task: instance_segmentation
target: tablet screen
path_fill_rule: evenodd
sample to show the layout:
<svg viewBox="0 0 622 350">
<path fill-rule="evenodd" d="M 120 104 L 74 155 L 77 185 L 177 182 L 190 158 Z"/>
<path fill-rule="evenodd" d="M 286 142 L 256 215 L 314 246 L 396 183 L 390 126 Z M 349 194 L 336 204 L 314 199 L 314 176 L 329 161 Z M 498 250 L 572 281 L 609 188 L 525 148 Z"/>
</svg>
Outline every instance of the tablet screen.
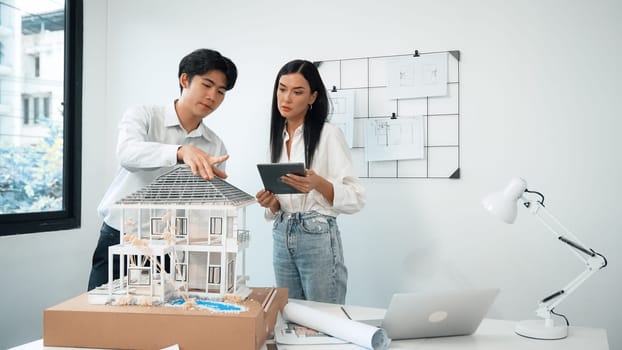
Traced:
<svg viewBox="0 0 622 350">
<path fill-rule="evenodd" d="M 269 191 L 276 194 L 283 194 L 300 193 L 300 191 L 282 182 L 280 178 L 289 173 L 293 173 L 299 175 L 304 176 L 305 172 L 304 163 L 275 163 L 257 164 L 258 169 L 264 185 L 264 188 Z"/>
</svg>

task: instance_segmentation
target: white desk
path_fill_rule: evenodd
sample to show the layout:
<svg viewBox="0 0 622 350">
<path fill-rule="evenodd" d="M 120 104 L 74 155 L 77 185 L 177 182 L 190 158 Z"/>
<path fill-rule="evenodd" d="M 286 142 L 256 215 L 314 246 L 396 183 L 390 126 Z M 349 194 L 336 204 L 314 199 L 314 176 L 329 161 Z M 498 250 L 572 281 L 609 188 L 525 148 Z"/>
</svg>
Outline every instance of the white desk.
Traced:
<svg viewBox="0 0 622 350">
<path fill-rule="evenodd" d="M 568 337 L 560 340 L 540 340 L 525 338 L 514 333 L 515 321 L 484 319 L 475 334 L 467 336 L 436 338 L 400 341 L 391 343 L 390 349 L 441 349 L 445 350 L 456 349 L 468 350 L 473 349 L 500 349 L 509 350 L 518 349 L 541 350 L 572 350 L 576 349 L 603 350 L 609 349 L 606 331 L 602 329 L 575 327 L 570 327 Z"/>
<path fill-rule="evenodd" d="M 525 338 L 514 333 L 515 322 L 502 320 L 484 319 L 475 334 L 468 336 L 447 337 L 392 341 L 388 349 L 446 350 L 523 350 L 609 350 L 606 332 L 602 329 L 571 327 L 567 338 L 559 340 L 540 340 Z M 303 346 L 281 345 L 277 346 L 279 350 L 336 350 L 363 349 L 357 346 L 350 345 L 319 345 L 315 346 L 307 345 Z"/>
<path fill-rule="evenodd" d="M 570 327 L 568 337 L 560 340 L 539 340 L 524 338 L 514 333 L 515 321 L 484 319 L 477 331 L 473 335 L 465 336 L 391 341 L 390 349 L 447 350 L 457 349 L 464 350 L 476 349 L 481 350 L 516 350 L 520 349 L 537 350 L 608 350 L 609 348 L 606 331 L 602 329 L 579 327 Z M 352 319 L 371 319 L 384 317 L 385 309 L 351 306 L 345 306 Z M 14 348 L 10 350 L 67 350 L 75 348 L 55 347 L 44 347 L 41 339 Z M 339 314 L 343 313 L 338 305 L 308 302 L 303 303 L 324 311 Z M 304 347 L 296 346 L 278 346 L 278 350 L 295 350 L 300 349 L 311 350 L 315 349 L 320 350 L 335 349 L 335 345 L 329 346 L 313 346 L 305 345 Z M 347 345 L 338 349 L 361 348 Z M 262 350 L 268 349 L 267 345 L 263 345 Z"/>
<path fill-rule="evenodd" d="M 480 350 L 513 350 L 517 349 L 542 350 L 608 350 L 609 348 L 606 331 L 602 329 L 579 327 L 569 327 L 569 337 L 559 340 L 541 340 L 525 338 L 514 333 L 515 321 L 491 319 L 484 319 L 475 333 L 469 336 L 446 337 L 393 341 L 391 343 L 389 349 L 448 350 L 456 349 L 465 350 L 475 349 Z M 354 306 L 344 306 L 353 320 L 380 319 L 384 317 L 385 309 Z M 302 301 L 295 301 L 335 315 L 343 314 L 339 305 Z M 296 350 L 295 346 L 279 346 L 279 350 Z M 305 350 L 312 350 L 314 347 L 304 346 Z M 328 349 L 318 346 L 314 349 Z"/>
</svg>

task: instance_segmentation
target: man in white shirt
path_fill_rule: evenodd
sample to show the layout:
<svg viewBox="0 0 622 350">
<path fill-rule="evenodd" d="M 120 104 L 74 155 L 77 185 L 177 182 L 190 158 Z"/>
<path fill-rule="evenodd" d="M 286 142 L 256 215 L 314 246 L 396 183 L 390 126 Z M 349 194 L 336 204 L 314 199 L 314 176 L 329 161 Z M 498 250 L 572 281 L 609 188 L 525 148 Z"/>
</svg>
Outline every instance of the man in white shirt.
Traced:
<svg viewBox="0 0 622 350">
<path fill-rule="evenodd" d="M 92 266 L 88 286 L 88 291 L 108 282 L 108 247 L 119 243 L 121 220 L 119 210 L 111 207 L 117 201 L 149 184 L 158 176 L 166 172 L 179 163 L 186 163 L 195 175 L 211 180 L 216 176 L 226 179 L 225 162 L 229 158 L 224 144 L 218 136 L 202 122 L 204 118 L 217 109 L 224 99 L 226 92 L 234 87 L 237 77 L 237 68 L 233 62 L 216 51 L 208 49 L 197 49 L 186 56 L 180 61 L 178 75 L 181 93 L 178 99 L 166 105 L 158 106 L 137 106 L 129 108 L 125 113 L 119 125 L 119 136 L 117 146 L 117 154 L 120 166 L 114 179 L 99 205 L 98 212 L 103 221 L 99 239 L 93 255 Z M 118 257 L 115 257 L 114 279 L 118 278 Z"/>
</svg>

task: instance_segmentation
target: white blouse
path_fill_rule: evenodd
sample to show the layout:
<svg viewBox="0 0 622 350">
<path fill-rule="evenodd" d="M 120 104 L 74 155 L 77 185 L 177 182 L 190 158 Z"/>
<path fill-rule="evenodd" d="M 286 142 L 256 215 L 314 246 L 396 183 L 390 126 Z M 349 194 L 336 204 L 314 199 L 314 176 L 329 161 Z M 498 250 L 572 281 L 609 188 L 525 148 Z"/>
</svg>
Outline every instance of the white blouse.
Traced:
<svg viewBox="0 0 622 350">
<path fill-rule="evenodd" d="M 277 195 L 282 212 L 295 212 L 316 211 L 322 214 L 335 217 L 340 213 L 351 214 L 359 211 L 364 207 L 366 198 L 364 188 L 354 173 L 350 150 L 341 130 L 333 124 L 325 123 L 313 159 L 311 169 L 333 184 L 334 192 L 333 205 L 319 192 L 314 189 L 305 194 L 285 194 Z M 294 132 L 289 159 L 288 160 L 286 143 L 290 137 L 285 127 L 283 133 L 284 144 L 279 163 L 296 162 L 305 162 L 303 124 Z M 272 214 L 271 209 L 266 209 L 266 219 L 273 219 L 276 215 Z"/>
</svg>

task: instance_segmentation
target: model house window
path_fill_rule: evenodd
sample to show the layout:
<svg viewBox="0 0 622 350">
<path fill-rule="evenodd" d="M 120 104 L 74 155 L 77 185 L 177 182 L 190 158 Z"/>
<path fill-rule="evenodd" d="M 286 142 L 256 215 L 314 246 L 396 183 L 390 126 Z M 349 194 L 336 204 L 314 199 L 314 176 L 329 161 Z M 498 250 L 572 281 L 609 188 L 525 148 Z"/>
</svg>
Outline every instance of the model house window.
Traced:
<svg viewBox="0 0 622 350">
<path fill-rule="evenodd" d="M 219 266 L 211 266 L 209 267 L 208 276 L 208 283 L 215 284 L 220 284 L 221 282 L 221 267 Z"/>
<path fill-rule="evenodd" d="M 175 219 L 176 226 L 175 224 L 176 232 L 176 236 L 181 237 L 186 237 L 187 235 L 187 218 L 183 217 L 179 217 Z"/>
<path fill-rule="evenodd" d="M 211 218 L 210 219 L 210 234 L 215 235 L 222 235 L 222 218 L 218 217 L 213 217 Z"/>
<path fill-rule="evenodd" d="M 0 36 L 0 235 L 10 235 L 26 233 L 72 229 L 80 226 L 81 165 L 82 22 L 83 0 L 55 0 L 51 1 L 0 1 L 0 9 L 3 27 L 18 29 L 14 35 Z"/>
<path fill-rule="evenodd" d="M 151 235 L 162 235 L 165 229 L 165 225 L 163 219 L 158 217 L 159 218 L 151 218 L 151 223 L 150 227 Z"/>
<path fill-rule="evenodd" d="M 149 286 L 151 283 L 151 267 L 128 267 L 128 284 L 131 286 Z"/>
<path fill-rule="evenodd" d="M 228 290 L 233 290 L 235 278 L 235 260 L 233 259 L 228 262 L 228 269 L 227 286 Z"/>
</svg>

